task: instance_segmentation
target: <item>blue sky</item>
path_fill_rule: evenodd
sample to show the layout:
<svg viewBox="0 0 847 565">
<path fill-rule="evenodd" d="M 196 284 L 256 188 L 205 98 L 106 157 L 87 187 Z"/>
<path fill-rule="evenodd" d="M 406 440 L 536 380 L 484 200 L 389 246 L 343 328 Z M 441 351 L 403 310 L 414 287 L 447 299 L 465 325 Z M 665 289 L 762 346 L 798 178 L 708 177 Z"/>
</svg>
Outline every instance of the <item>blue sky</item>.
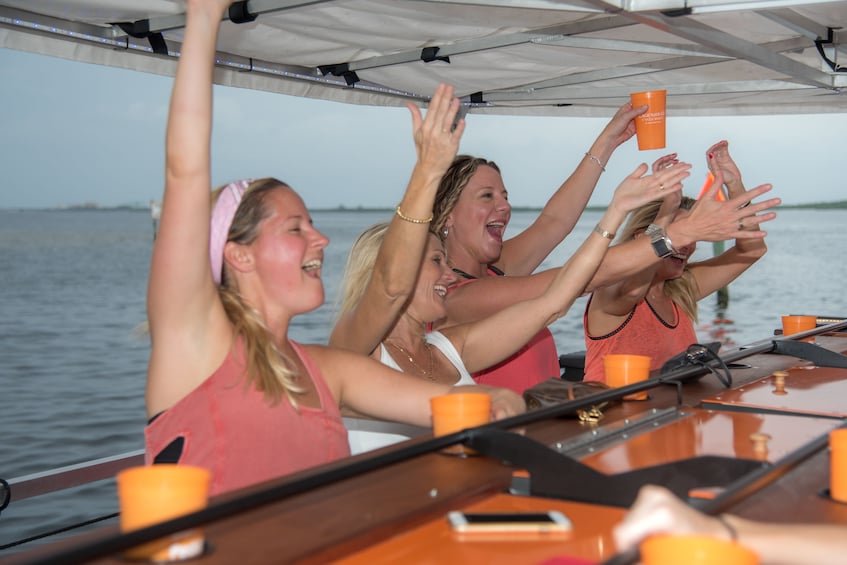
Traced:
<svg viewBox="0 0 847 565">
<path fill-rule="evenodd" d="M 93 202 L 105 206 L 143 204 L 160 197 L 162 188 L 164 132 L 171 78 L 62 60 L 0 48 L 0 101 L 4 110 L 0 136 L 0 159 L 5 175 L 1 208 L 38 208 Z M 213 181 L 220 184 L 241 177 L 275 176 L 296 187 L 310 208 L 394 206 L 402 193 L 415 157 L 407 109 L 357 106 L 216 86 L 213 150 Z M 649 162 L 672 150 L 695 165 L 686 192 L 696 196 L 705 178 L 704 152 L 713 142 L 727 138 L 748 187 L 767 182 L 774 184 L 773 194 L 789 204 L 847 199 L 843 169 L 847 114 L 695 118 L 669 117 L 667 150 L 638 152 L 634 139 L 617 150 L 590 203 L 605 205 L 620 180 L 641 162 Z M 484 116 L 471 114 L 460 151 L 493 159 L 501 166 L 512 203 L 519 206 L 541 206 L 565 177 L 571 172 L 604 125 L 606 119 Z"/>
</svg>

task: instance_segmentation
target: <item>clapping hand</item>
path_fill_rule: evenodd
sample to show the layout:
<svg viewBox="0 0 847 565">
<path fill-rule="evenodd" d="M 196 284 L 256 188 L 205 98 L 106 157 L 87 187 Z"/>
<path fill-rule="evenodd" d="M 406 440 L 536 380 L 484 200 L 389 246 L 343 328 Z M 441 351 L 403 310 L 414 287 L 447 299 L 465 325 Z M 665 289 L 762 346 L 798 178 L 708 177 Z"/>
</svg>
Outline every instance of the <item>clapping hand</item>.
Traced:
<svg viewBox="0 0 847 565">
<path fill-rule="evenodd" d="M 441 83 L 436 89 L 431 99 L 425 118 L 417 107 L 410 103 L 406 105 L 412 114 L 413 130 L 413 135 L 419 162 L 426 166 L 430 166 L 442 172 L 446 171 L 457 153 L 460 140 L 465 128 L 465 119 L 460 119 L 454 129 L 453 125 L 459 109 L 459 100 L 454 97 L 454 90 L 452 86 Z"/>
<path fill-rule="evenodd" d="M 656 174 L 644 176 L 647 171 L 647 164 L 642 164 L 618 186 L 609 207 L 615 207 L 619 212 L 627 213 L 650 202 L 667 198 L 673 198 L 672 194 L 681 192 L 682 186 L 682 181 L 690 175 L 691 164 L 678 162 L 659 170 Z"/>
</svg>

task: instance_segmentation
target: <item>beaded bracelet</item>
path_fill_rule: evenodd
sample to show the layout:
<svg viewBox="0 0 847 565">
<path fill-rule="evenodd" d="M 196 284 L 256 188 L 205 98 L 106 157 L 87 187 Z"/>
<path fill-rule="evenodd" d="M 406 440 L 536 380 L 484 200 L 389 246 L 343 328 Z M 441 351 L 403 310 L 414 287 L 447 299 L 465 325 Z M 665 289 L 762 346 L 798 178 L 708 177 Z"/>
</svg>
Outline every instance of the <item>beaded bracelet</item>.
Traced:
<svg viewBox="0 0 847 565">
<path fill-rule="evenodd" d="M 610 232 L 602 228 L 599 223 L 594 226 L 594 232 L 598 233 L 602 237 L 606 239 L 613 240 L 616 235 L 614 232 Z"/>
<path fill-rule="evenodd" d="M 403 214 L 399 205 L 396 208 L 396 215 L 401 219 L 408 222 L 416 224 L 425 224 L 430 223 L 433 219 L 433 213 L 426 219 L 418 219 L 407 216 Z"/>
<path fill-rule="evenodd" d="M 601 168 L 602 172 L 605 172 L 605 168 L 603 164 L 598 157 L 594 156 L 590 152 L 586 152 L 585 155 L 589 160 L 590 161 L 594 162 Z"/>
</svg>

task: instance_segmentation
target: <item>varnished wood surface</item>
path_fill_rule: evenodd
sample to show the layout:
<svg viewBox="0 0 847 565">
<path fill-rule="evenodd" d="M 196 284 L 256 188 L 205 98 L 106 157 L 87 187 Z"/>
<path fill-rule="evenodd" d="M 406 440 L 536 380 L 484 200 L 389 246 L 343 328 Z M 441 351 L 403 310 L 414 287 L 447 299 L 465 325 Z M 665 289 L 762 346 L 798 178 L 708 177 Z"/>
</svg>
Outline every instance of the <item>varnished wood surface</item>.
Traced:
<svg viewBox="0 0 847 565">
<path fill-rule="evenodd" d="M 564 555 L 595 561 L 611 557 L 615 553 L 611 530 L 624 514 L 624 509 L 591 505 L 537 497 L 528 497 L 497 494 L 463 508 L 468 512 L 520 511 L 541 512 L 558 509 L 571 519 L 574 528 L 569 534 L 552 536 L 523 536 L 511 534 L 484 535 L 463 535 L 454 533 L 443 515 L 420 526 L 398 534 L 380 543 L 335 561 L 335 565 L 392 565 L 400 563 L 430 563 L 435 564 L 458 563 L 470 565 L 511 565 L 517 563 L 540 563 L 548 559 Z"/>
<path fill-rule="evenodd" d="M 398 538 L 417 539 L 422 549 L 445 534 L 443 516 L 449 510 L 496 503 L 509 485 L 512 469 L 498 462 L 481 457 L 463 459 L 432 453 L 328 485 L 209 524 L 205 531 L 214 550 L 191 563 L 204 564 L 295 563 L 325 563 L 355 556 Z M 747 517 L 767 520 L 847 523 L 847 506 L 821 498 L 816 492 L 828 484 L 828 454 L 824 451 L 727 510 Z M 603 425 L 625 420 L 656 409 L 677 406 L 677 390 L 675 386 L 661 385 L 651 390 L 648 401 L 625 401 L 606 409 Z M 521 431 L 534 439 L 549 444 L 588 433 L 593 428 L 572 418 L 554 418 L 524 426 Z M 761 354 L 743 360 L 752 367 L 732 370 L 736 386 L 760 380 L 775 371 L 803 365 L 807 362 L 783 355 Z M 710 375 L 683 386 L 680 406 L 694 408 L 703 400 L 726 391 L 717 379 Z M 25 563 L 34 557 L 63 552 L 64 548 L 114 534 L 114 526 L 16 556 L 9 563 Z M 620 510 L 565 502 L 575 524 L 587 523 L 595 516 L 614 510 L 620 516 Z M 818 343 L 841 353 L 847 348 L 847 336 L 818 337 Z M 405 562 L 433 562 L 424 554 L 416 555 Z M 126 563 L 118 557 L 91 561 L 95 563 Z M 513 563 L 539 563 L 527 553 L 527 559 L 513 559 Z M 309 474 L 304 473 L 272 482 L 281 484 Z M 435 538 L 415 537 L 419 531 L 429 531 Z M 607 540 L 611 525 L 607 525 L 600 537 Z M 333 468 L 345 465 L 345 461 L 327 466 Z"/>
</svg>

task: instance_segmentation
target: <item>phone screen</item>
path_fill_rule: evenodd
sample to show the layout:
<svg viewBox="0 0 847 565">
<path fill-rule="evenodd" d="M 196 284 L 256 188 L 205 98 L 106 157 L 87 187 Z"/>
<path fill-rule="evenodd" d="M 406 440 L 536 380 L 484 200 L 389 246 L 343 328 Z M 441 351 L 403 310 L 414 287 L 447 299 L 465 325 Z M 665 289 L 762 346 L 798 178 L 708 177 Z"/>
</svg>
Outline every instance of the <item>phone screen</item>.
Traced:
<svg viewBox="0 0 847 565">
<path fill-rule="evenodd" d="M 516 523 L 555 523 L 549 513 L 465 513 L 464 516 L 468 524 Z"/>
<path fill-rule="evenodd" d="M 568 518 L 562 513 L 557 511 L 543 512 L 466 513 L 454 511 L 448 513 L 447 517 L 454 531 L 461 533 L 497 533 L 530 534 L 534 535 L 564 533 L 571 531 L 571 524 Z"/>
</svg>

